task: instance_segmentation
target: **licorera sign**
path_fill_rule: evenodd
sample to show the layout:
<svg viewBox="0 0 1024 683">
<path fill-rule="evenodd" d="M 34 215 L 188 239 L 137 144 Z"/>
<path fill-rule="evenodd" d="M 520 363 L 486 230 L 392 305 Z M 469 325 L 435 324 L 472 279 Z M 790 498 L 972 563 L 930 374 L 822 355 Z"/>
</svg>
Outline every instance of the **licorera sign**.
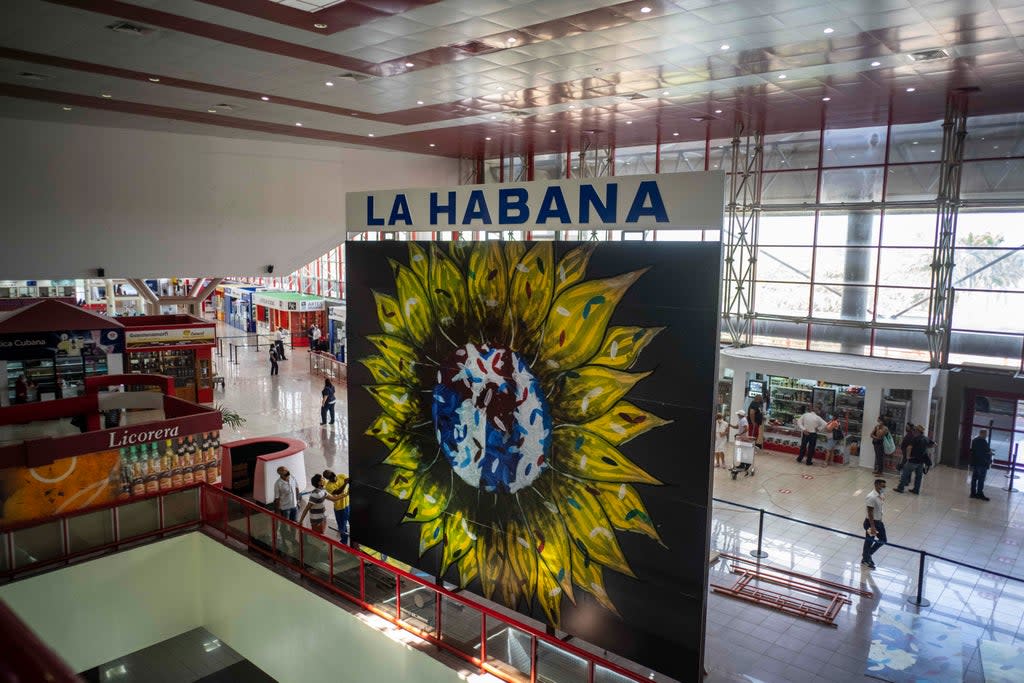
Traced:
<svg viewBox="0 0 1024 683">
<path fill-rule="evenodd" d="M 490 226 L 520 230 L 547 229 L 720 229 L 723 221 L 725 175 L 717 171 L 579 179 L 552 180 L 428 189 L 411 189 L 348 193 L 346 197 L 347 231 L 352 232 L 371 230 L 385 231 L 486 229 Z"/>
</svg>

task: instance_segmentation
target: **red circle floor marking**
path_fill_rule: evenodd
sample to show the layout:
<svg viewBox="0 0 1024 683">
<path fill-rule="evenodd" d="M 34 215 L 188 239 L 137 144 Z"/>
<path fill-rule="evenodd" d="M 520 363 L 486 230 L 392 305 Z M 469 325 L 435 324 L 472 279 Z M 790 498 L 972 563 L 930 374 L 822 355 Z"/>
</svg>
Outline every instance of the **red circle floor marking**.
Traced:
<svg viewBox="0 0 1024 683">
<path fill-rule="evenodd" d="M 801 475 L 803 479 L 808 480 L 813 480 L 815 477 L 813 475 L 805 474 L 803 475 Z"/>
<path fill-rule="evenodd" d="M 778 492 L 784 494 L 788 494 L 792 492 L 790 489 L 786 489 L 785 488 L 781 489 L 778 489 Z"/>
</svg>

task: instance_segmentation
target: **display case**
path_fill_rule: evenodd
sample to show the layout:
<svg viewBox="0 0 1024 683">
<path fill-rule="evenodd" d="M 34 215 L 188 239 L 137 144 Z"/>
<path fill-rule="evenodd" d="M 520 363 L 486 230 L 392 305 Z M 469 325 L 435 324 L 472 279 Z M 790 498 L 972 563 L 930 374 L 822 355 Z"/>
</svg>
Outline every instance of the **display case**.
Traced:
<svg viewBox="0 0 1024 683">
<path fill-rule="evenodd" d="M 176 397 L 192 401 L 196 399 L 197 374 L 196 353 L 194 349 L 169 349 L 157 351 L 133 351 L 128 356 L 129 370 L 133 373 L 168 375 L 174 379 Z"/>
<path fill-rule="evenodd" d="M 106 355 L 56 356 L 49 358 L 7 361 L 7 388 L 9 403 L 14 403 L 17 379 L 23 372 L 35 387 L 29 397 L 29 401 L 58 398 L 67 398 L 78 395 L 86 377 L 107 374 L 108 370 Z"/>
</svg>

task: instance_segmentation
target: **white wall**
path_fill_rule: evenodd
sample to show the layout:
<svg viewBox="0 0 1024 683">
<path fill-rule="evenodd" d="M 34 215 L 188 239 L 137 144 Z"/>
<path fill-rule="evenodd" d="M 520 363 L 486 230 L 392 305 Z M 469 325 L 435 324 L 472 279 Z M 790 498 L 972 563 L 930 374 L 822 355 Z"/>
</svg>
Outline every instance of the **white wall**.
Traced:
<svg viewBox="0 0 1024 683">
<path fill-rule="evenodd" d="M 345 233 L 345 195 L 347 191 L 458 184 L 457 161 L 444 158 L 339 146 L 250 140 L 8 119 L 0 120 L 0 146 L 4 151 L 0 181 L 0 206 L 4 208 L 0 274 L 3 279 L 78 278 L 95 276 L 95 269 L 103 267 L 108 277 L 259 275 L 272 263 L 275 275 L 286 275 L 343 242 Z"/>
<path fill-rule="evenodd" d="M 300 683 L 327 678 L 350 681 L 416 681 L 420 683 L 453 683 L 467 680 L 460 672 L 409 646 L 397 642 L 350 613 L 200 533 L 192 533 L 0 587 L 0 598 L 76 671 L 91 668 L 201 626 L 281 683 Z"/>
</svg>

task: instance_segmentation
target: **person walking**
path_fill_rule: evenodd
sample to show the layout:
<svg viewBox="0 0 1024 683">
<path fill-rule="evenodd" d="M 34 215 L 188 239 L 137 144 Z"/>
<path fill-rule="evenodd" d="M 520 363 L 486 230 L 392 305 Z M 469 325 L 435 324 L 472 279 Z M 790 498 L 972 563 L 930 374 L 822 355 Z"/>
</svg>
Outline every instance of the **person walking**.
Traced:
<svg viewBox="0 0 1024 683">
<path fill-rule="evenodd" d="M 333 501 L 335 517 L 341 542 L 348 545 L 350 536 L 349 531 L 350 510 L 349 503 L 349 480 L 347 476 L 335 474 L 332 470 L 325 470 L 322 477 L 326 480 L 325 487 L 329 495 L 329 499 Z"/>
<path fill-rule="evenodd" d="M 271 376 L 277 375 L 279 374 L 278 357 L 277 351 L 275 347 L 271 347 L 269 350 L 269 358 L 271 367 L 270 372 Z"/>
<path fill-rule="evenodd" d="M 845 436 L 838 419 L 830 415 L 829 420 L 825 427 L 828 437 L 826 445 L 825 466 L 831 466 L 834 457 L 842 447 Z"/>
<path fill-rule="evenodd" d="M 874 474 L 879 475 L 883 474 L 885 452 L 884 451 L 884 440 L 889 431 L 883 416 L 879 416 L 870 436 L 875 456 L 873 471 Z"/>
<path fill-rule="evenodd" d="M 328 494 L 324 487 L 324 483 L 322 475 L 318 474 L 312 478 L 311 482 L 313 489 L 308 496 L 307 502 L 298 520 L 299 525 L 302 525 L 308 512 L 310 519 L 310 525 L 312 530 L 321 534 L 325 531 L 326 525 L 326 507 L 325 503 L 328 497 Z"/>
<path fill-rule="evenodd" d="M 865 536 L 862 553 L 862 564 L 870 569 L 877 568 L 872 558 L 873 554 L 887 542 L 886 530 L 883 520 L 884 493 L 886 486 L 885 479 L 875 478 L 873 490 L 866 497 L 866 517 L 863 523 L 863 527 L 865 531 Z"/>
<path fill-rule="evenodd" d="M 826 422 L 812 410 L 811 406 L 807 405 L 803 414 L 797 419 L 796 424 L 802 433 L 800 449 L 799 454 L 796 460 L 798 463 L 802 462 L 805 456 L 807 460 L 806 465 L 812 466 L 816 448 L 818 433 L 826 427 Z"/>
<path fill-rule="evenodd" d="M 899 484 L 895 491 L 903 494 L 912 474 L 914 475 L 914 486 L 910 492 L 914 494 L 919 494 L 923 474 L 926 474 L 933 464 L 927 450 L 934 444 L 925 434 L 925 428 L 921 425 L 916 425 L 914 429 L 914 435 L 907 447 L 906 462 L 903 466 Z"/>
<path fill-rule="evenodd" d="M 329 424 L 334 424 L 335 418 L 335 388 L 330 379 L 325 379 L 324 387 L 322 391 L 321 414 L 321 425 L 328 424 L 327 419 L 328 412 L 330 415 L 330 420 Z"/>
<path fill-rule="evenodd" d="M 322 337 L 322 332 L 318 325 L 314 324 L 312 332 L 312 340 L 313 350 L 321 351 L 320 345 L 320 341 Z"/>
<path fill-rule="evenodd" d="M 277 469 L 279 477 L 274 486 L 274 508 L 276 513 L 287 518 L 292 521 L 296 521 L 298 502 L 302 496 L 297 482 L 292 479 L 289 471 L 286 467 L 282 466 Z"/>
<path fill-rule="evenodd" d="M 275 344 L 278 356 L 280 360 L 286 360 L 287 358 L 285 354 L 284 339 L 284 333 L 282 328 L 278 327 L 275 333 Z"/>
<path fill-rule="evenodd" d="M 727 446 L 730 426 L 721 413 L 717 413 L 714 427 L 715 433 L 714 460 L 714 468 L 725 467 L 725 453 Z"/>
<path fill-rule="evenodd" d="M 971 474 L 971 498 L 987 501 L 991 500 L 983 492 L 987 472 L 991 465 L 992 459 L 992 451 L 987 436 L 987 430 L 982 429 L 971 444 L 970 464 Z"/>
<path fill-rule="evenodd" d="M 15 384 L 15 395 L 14 404 L 24 404 L 28 403 L 28 381 L 25 373 L 21 373 L 17 378 Z"/>
</svg>

